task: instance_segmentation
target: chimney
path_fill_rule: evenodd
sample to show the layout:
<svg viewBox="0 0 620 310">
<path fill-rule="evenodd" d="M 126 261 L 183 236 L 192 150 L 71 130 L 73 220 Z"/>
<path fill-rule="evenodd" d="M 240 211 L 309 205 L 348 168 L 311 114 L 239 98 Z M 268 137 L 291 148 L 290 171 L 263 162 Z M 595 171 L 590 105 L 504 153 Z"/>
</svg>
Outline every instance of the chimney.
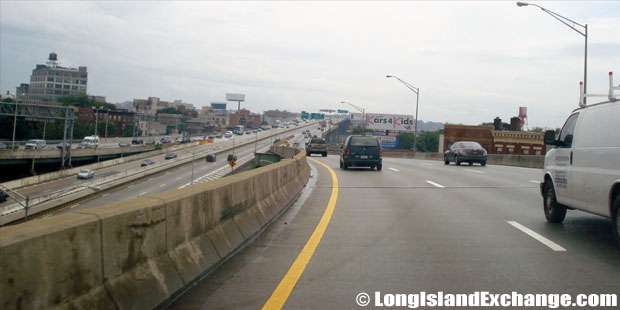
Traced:
<svg viewBox="0 0 620 310">
<path fill-rule="evenodd" d="M 521 125 L 520 123 L 521 121 L 519 117 L 512 117 L 510 121 L 510 130 L 513 131 L 521 131 Z"/>
</svg>

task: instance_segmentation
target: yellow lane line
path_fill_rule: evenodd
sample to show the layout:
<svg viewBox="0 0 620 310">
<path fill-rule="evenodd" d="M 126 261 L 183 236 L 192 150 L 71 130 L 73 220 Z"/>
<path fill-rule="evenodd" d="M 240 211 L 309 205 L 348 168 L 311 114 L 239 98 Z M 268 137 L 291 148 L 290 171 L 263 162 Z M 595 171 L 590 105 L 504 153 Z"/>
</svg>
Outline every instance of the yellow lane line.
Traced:
<svg viewBox="0 0 620 310">
<path fill-rule="evenodd" d="M 299 255 L 265 304 L 261 309 L 268 310 L 278 310 L 282 308 L 313 255 L 324 234 L 333 214 L 336 205 L 338 194 L 338 180 L 334 171 L 328 165 L 313 159 L 309 159 L 323 166 L 330 172 L 332 180 L 332 192 L 327 206 L 320 221 Z"/>
</svg>

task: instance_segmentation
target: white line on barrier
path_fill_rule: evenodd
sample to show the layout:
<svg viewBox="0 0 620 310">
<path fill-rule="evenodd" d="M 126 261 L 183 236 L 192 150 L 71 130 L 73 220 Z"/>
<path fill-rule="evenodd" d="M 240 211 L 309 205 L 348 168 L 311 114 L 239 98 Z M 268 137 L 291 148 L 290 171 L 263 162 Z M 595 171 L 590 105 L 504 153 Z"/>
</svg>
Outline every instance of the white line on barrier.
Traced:
<svg viewBox="0 0 620 310">
<path fill-rule="evenodd" d="M 393 168 L 391 168 L 391 167 L 389 169 L 397 172 L 400 170 Z"/>
<path fill-rule="evenodd" d="M 445 186 L 439 184 L 428 180 L 425 181 L 430 184 L 439 188 L 444 188 Z"/>
<path fill-rule="evenodd" d="M 540 181 L 531 180 L 528 182 L 537 183 L 535 184 L 540 184 Z"/>
<path fill-rule="evenodd" d="M 554 251 L 566 251 L 566 249 L 554 242 L 531 230 L 515 221 L 507 221 L 507 223 L 520 230 L 528 235 L 533 238 L 537 240 L 550 248 Z"/>
</svg>

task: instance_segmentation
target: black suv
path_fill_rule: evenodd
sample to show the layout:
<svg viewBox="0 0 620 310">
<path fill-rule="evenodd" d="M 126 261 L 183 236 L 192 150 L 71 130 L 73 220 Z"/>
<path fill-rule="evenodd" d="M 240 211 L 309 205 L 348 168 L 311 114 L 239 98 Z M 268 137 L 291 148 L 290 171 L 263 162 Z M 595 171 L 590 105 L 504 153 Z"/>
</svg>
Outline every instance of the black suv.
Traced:
<svg viewBox="0 0 620 310">
<path fill-rule="evenodd" d="M 382 170 L 382 150 L 379 142 L 376 137 L 370 136 L 352 135 L 347 138 L 344 144 L 340 158 L 340 168 L 347 169 L 352 166 L 361 166 L 375 168 L 379 171 Z"/>
</svg>

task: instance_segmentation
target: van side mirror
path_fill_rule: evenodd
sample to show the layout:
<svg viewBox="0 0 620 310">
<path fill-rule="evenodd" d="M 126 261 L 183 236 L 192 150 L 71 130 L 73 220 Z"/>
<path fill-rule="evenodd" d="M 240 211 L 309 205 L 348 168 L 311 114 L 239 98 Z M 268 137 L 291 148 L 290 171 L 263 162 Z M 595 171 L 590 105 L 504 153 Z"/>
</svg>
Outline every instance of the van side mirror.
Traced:
<svg viewBox="0 0 620 310">
<path fill-rule="evenodd" d="M 557 145 L 557 142 L 555 138 L 555 131 L 553 130 L 546 130 L 544 134 L 544 144 L 549 145 Z"/>
</svg>

